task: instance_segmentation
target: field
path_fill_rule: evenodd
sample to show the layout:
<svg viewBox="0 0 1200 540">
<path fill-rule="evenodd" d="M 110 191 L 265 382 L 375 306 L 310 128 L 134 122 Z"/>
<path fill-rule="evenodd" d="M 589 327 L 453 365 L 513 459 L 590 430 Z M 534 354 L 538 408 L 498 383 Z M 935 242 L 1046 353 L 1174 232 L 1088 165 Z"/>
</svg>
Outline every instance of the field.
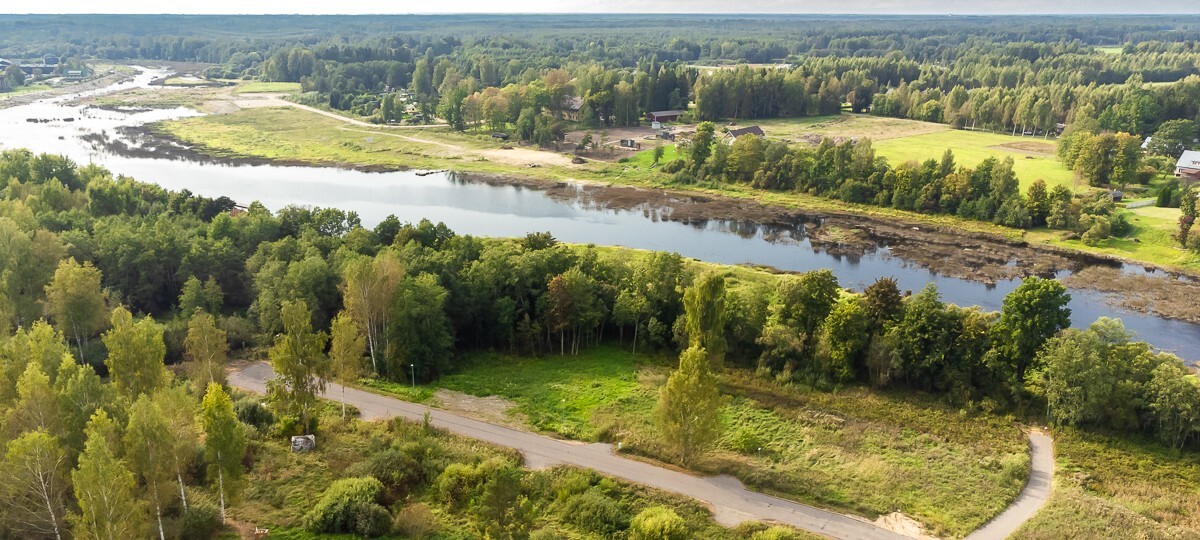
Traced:
<svg viewBox="0 0 1200 540">
<path fill-rule="evenodd" d="M 858 114 L 842 114 L 844 115 L 750 120 L 741 121 L 741 125 L 760 125 L 769 138 L 781 138 L 791 140 L 798 140 L 810 135 L 839 138 L 870 138 L 874 141 L 947 131 L 950 127 L 942 124 Z"/>
<path fill-rule="evenodd" d="M 1146 207 L 1126 211 L 1126 216 L 1133 229 L 1126 237 L 1106 239 L 1093 246 L 1085 246 L 1082 241 L 1065 239 L 1062 231 L 1039 230 L 1031 231 L 1028 235 L 1030 239 L 1061 246 L 1113 255 L 1133 260 L 1146 261 L 1169 267 L 1195 268 L 1200 267 L 1200 254 L 1183 250 L 1173 236 L 1178 230 L 1179 209 Z"/>
<path fill-rule="evenodd" d="M 787 389 L 759 379 L 746 370 L 731 370 L 723 377 L 726 392 L 736 397 L 724 411 L 726 434 L 717 447 L 697 468 L 705 473 L 731 473 L 756 488 L 792 499 L 872 518 L 898 510 L 924 523 L 930 533 L 961 538 L 1004 508 L 1016 496 L 1027 474 L 1028 458 L 1023 436 L 1010 419 L 963 414 L 920 397 L 878 394 L 855 388 L 829 393 L 799 388 Z M 673 359 L 631 354 L 615 347 L 601 347 L 573 356 L 522 358 L 487 352 L 469 357 L 469 367 L 436 382 L 437 387 L 479 396 L 500 396 L 513 404 L 506 414 L 534 429 L 589 441 L 621 442 L 626 450 L 670 462 L 656 434 L 651 415 L 658 391 L 672 367 Z"/>
<path fill-rule="evenodd" d="M 1055 432 L 1057 467 L 1055 487 L 1050 502 L 1017 532 L 1016 537 L 1032 539 L 1091 538 L 1121 537 L 1147 539 L 1200 538 L 1200 515 L 1195 510 L 1200 507 L 1200 459 L 1194 454 L 1185 455 L 1167 450 L 1150 441 L 1141 442 L 1084 433 L 1064 428 Z"/>
<path fill-rule="evenodd" d="M 888 139 L 879 141 L 873 145 L 877 154 L 887 158 L 894 164 L 910 161 L 923 161 L 929 159 L 939 159 L 946 149 L 952 149 L 957 165 L 972 167 L 989 157 L 1013 157 L 1014 169 L 1020 181 L 1022 193 L 1037 179 L 1043 179 L 1049 186 L 1062 185 L 1075 189 L 1074 173 L 1063 166 L 1055 154 L 1056 144 L 1052 139 L 1048 141 L 1038 137 L 1016 137 L 979 131 L 945 130 L 941 131 Z"/>
<path fill-rule="evenodd" d="M 239 83 L 235 89 L 235 93 L 291 93 L 300 91 L 300 83 L 280 82 L 247 81 Z"/>
</svg>

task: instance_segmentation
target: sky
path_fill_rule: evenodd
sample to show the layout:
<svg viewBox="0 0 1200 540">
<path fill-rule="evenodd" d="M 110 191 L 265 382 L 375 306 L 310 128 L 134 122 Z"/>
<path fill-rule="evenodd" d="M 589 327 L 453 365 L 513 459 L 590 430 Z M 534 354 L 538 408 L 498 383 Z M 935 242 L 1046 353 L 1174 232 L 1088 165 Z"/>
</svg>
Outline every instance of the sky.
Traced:
<svg viewBox="0 0 1200 540">
<path fill-rule="evenodd" d="M 38 0 L 31 2 L 0 0 L 0 13 L 177 13 L 200 14 L 312 14 L 501 13 L 854 13 L 877 14 L 1162 14 L 1200 14 L 1200 0 L 735 0 L 442 0 L 437 2 L 406 0 L 343 0 L 337 3 L 326 0 L 121 0 Z"/>
</svg>

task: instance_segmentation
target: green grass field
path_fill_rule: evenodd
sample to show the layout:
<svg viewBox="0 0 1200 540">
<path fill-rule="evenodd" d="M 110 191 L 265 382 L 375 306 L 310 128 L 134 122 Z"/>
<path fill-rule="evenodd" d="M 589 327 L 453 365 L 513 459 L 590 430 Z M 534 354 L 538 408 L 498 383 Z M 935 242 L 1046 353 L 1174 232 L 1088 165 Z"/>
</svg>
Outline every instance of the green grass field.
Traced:
<svg viewBox="0 0 1200 540">
<path fill-rule="evenodd" d="M 1124 46 L 1116 45 L 1110 46 L 1101 46 L 1095 47 L 1095 50 L 1100 53 L 1110 55 L 1118 55 L 1123 53 Z"/>
<path fill-rule="evenodd" d="M 1056 142 L 1036 137 L 1021 137 L 977 131 L 946 130 L 937 132 L 881 140 L 873 143 L 877 154 L 887 158 L 894 164 L 910 161 L 920 162 L 929 159 L 940 159 L 946 149 L 952 150 L 957 164 L 961 166 L 973 167 L 988 157 L 1012 157 L 1014 161 L 1014 170 L 1020 181 L 1022 193 L 1037 179 L 1043 179 L 1049 186 L 1062 185 L 1075 189 L 1074 173 L 1063 166 L 1055 154 Z"/>
<path fill-rule="evenodd" d="M 1017 532 L 1015 537 L 1026 539 L 1082 539 L 1118 537 L 1148 539 L 1200 538 L 1200 456 L 1168 450 L 1153 442 L 1122 439 L 1085 433 L 1070 429 L 1061 429 L 1054 432 L 1057 467 L 1054 491 L 1049 503 Z"/>
<path fill-rule="evenodd" d="M 778 138 L 790 140 L 798 140 L 804 137 L 813 135 L 838 138 L 870 138 L 874 141 L 945 131 L 950 130 L 949 126 L 942 124 L 859 114 L 840 114 L 842 115 L 746 120 L 739 123 L 743 126 L 756 125 L 761 127 L 769 138 Z"/>
<path fill-rule="evenodd" d="M 965 415 L 926 399 L 876 394 L 864 389 L 845 389 L 836 393 L 783 388 L 736 369 L 725 376 L 725 391 L 736 397 L 725 410 L 726 433 L 716 449 L 697 468 L 706 473 L 730 473 L 759 489 L 804 502 L 873 518 L 898 510 L 926 524 L 931 533 L 960 538 L 1003 509 L 1016 495 L 1024 481 L 1029 464 L 1023 436 L 1010 419 Z M 513 413 L 527 419 L 529 427 L 578 439 L 621 442 L 628 451 L 670 461 L 651 418 L 658 391 L 673 366 L 673 359 L 634 354 L 609 346 L 586 350 L 578 356 L 514 357 L 490 352 L 469 356 L 469 367 L 441 379 L 435 386 L 483 397 L 497 395 L 515 403 Z"/>
</svg>

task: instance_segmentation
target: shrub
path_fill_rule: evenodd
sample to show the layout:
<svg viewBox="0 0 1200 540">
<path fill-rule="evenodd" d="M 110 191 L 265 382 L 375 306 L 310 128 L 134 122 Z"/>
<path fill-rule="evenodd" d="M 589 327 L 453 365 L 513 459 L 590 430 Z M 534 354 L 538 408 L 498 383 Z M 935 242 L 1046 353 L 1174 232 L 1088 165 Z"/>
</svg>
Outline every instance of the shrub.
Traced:
<svg viewBox="0 0 1200 540">
<path fill-rule="evenodd" d="M 685 521 L 672 510 L 665 507 L 658 506 L 647 508 L 634 517 L 630 525 L 629 540 L 683 540 L 688 537 L 688 529 Z"/>
<path fill-rule="evenodd" d="M 469 465 L 461 463 L 452 463 L 440 474 L 435 483 L 435 490 L 437 494 L 438 500 L 452 509 L 460 509 L 468 503 L 472 496 L 479 481 L 476 469 Z"/>
<path fill-rule="evenodd" d="M 304 516 L 304 527 L 313 533 L 351 533 L 366 536 L 377 536 L 387 533 L 391 524 L 391 519 L 386 510 L 376 503 L 383 490 L 382 484 L 378 479 L 367 477 L 342 479 L 333 482 L 310 512 Z"/>
<path fill-rule="evenodd" d="M 206 540 L 214 537 L 221 526 L 219 511 L 213 504 L 205 501 L 193 499 L 187 510 L 183 512 L 180 521 L 180 538 L 184 540 Z"/>
<path fill-rule="evenodd" d="M 393 531 L 415 540 L 422 540 L 437 532 L 439 528 L 438 520 L 428 506 L 423 503 L 417 503 L 406 507 L 397 512 L 393 524 Z"/>
<path fill-rule="evenodd" d="M 800 540 L 800 536 L 793 530 L 782 526 L 777 526 L 755 533 L 751 536 L 751 540 Z"/>
<path fill-rule="evenodd" d="M 373 453 L 366 461 L 361 463 L 354 468 L 354 476 L 371 476 L 381 481 L 391 498 L 399 498 L 431 482 L 437 474 L 437 467 L 434 461 L 439 451 L 433 439 L 422 439 L 417 441 L 411 441 Z"/>
<path fill-rule="evenodd" d="M 535 531 L 529 535 L 529 540 L 567 540 L 569 537 L 556 529 L 544 528 Z"/>
<path fill-rule="evenodd" d="M 236 416 L 241 422 L 255 427 L 260 431 L 264 431 L 275 422 L 275 418 L 272 412 L 262 405 L 260 398 L 253 396 L 247 396 L 237 400 L 234 404 L 234 408 Z"/>
<path fill-rule="evenodd" d="M 609 536 L 627 528 L 629 524 L 629 518 L 616 501 L 605 495 L 597 489 L 591 489 L 568 499 L 563 508 L 563 517 L 580 528 L 586 531 Z"/>
<path fill-rule="evenodd" d="M 684 160 L 680 159 L 677 159 L 670 161 L 661 166 L 661 171 L 668 174 L 675 174 L 683 169 L 685 164 Z"/>
<path fill-rule="evenodd" d="M 745 455 L 751 455 L 757 453 L 760 448 L 765 444 L 763 439 L 751 428 L 747 426 L 742 426 L 730 435 L 728 439 L 729 446 L 738 452 Z"/>
</svg>

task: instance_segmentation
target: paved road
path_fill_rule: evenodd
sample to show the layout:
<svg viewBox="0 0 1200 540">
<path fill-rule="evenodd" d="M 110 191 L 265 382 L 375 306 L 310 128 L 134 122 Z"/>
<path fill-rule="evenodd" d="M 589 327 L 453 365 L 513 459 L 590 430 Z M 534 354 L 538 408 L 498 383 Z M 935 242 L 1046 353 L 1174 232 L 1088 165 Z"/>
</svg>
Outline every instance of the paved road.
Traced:
<svg viewBox="0 0 1200 540">
<path fill-rule="evenodd" d="M 346 402 L 358 408 L 363 419 L 372 420 L 402 417 L 419 422 L 427 412 L 433 425 L 456 434 L 519 450 L 524 455 L 527 467 L 538 468 L 564 464 L 594 469 L 600 473 L 691 497 L 708 505 L 719 523 L 730 527 L 746 521 L 778 522 L 837 539 L 899 539 L 907 537 L 879 527 L 867 521 L 747 490 L 738 480 L 730 476 L 700 477 L 616 455 L 609 444 L 586 444 L 560 440 L 483 422 L 425 406 L 353 388 L 344 388 Z M 1039 448 L 1049 455 L 1049 438 L 1039 434 L 1036 442 L 1031 438 L 1034 455 L 1034 474 L 1014 505 L 978 532 L 970 538 L 1002 538 L 1015 529 L 1037 510 L 1047 498 L 1052 459 L 1043 477 L 1038 475 L 1043 466 Z M 268 364 L 260 362 L 230 374 L 229 381 L 232 386 L 257 393 L 265 393 L 266 382 L 274 376 Z M 340 385 L 330 384 L 325 394 L 328 399 L 340 401 L 343 389 Z M 1030 488 L 1044 483 L 1044 490 Z"/>
<path fill-rule="evenodd" d="M 1053 441 L 1049 436 L 1037 431 L 1030 434 L 1031 472 L 1026 484 L 1017 498 L 1006 510 L 970 535 L 966 540 L 1002 540 L 1008 538 L 1024 523 L 1036 514 L 1041 507 L 1047 502 L 1051 494 L 1054 464 Z"/>
</svg>

